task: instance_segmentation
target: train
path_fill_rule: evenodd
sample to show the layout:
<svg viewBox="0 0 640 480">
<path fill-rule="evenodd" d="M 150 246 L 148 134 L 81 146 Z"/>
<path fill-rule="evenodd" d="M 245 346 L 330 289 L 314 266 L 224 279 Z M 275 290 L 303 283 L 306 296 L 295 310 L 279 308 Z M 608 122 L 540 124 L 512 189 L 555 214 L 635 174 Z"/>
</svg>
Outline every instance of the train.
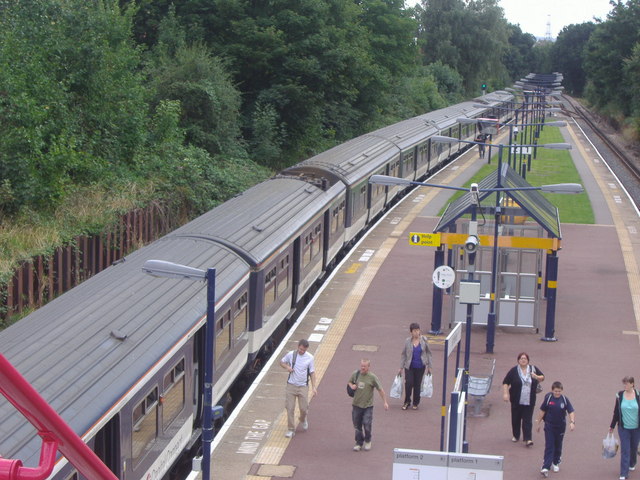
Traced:
<svg viewBox="0 0 640 480">
<path fill-rule="evenodd" d="M 236 381 L 264 355 L 277 331 L 287 329 L 326 275 L 376 218 L 405 192 L 399 187 L 368 184 L 371 175 L 381 174 L 421 181 L 473 145 L 478 126 L 460 119 L 494 118 L 506 123 L 516 100 L 508 91 L 498 91 L 369 132 L 283 170 L 165 236 L 133 253 L 0 332 L 0 351 L 10 361 L 120 480 L 168 480 L 180 458 L 198 451 L 202 434 L 207 288 L 200 282 L 151 277 L 141 270 L 147 260 L 162 260 L 201 269 L 216 268 L 213 405 L 228 403 Z M 0 457 L 22 460 L 25 468 L 39 464 L 41 441 L 34 427 L 0 396 Z M 58 456 L 50 480 L 80 480 L 85 478 L 64 457 Z M 434 135 L 447 135 L 464 141 L 452 145 L 430 141 Z"/>
</svg>

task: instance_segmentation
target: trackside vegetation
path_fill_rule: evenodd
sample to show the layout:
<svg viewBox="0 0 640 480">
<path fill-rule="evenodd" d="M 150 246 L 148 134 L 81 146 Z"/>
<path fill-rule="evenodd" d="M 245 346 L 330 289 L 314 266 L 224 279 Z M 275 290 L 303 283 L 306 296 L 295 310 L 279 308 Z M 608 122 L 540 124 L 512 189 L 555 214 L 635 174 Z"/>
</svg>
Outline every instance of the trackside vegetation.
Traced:
<svg viewBox="0 0 640 480">
<path fill-rule="evenodd" d="M 283 0 L 260 2 L 244 0 L 0 0 L 0 289 L 17 263 L 69 243 L 76 235 L 104 233 L 121 213 L 157 201 L 169 217 L 186 221 L 290 165 L 370 130 L 480 95 L 482 83 L 491 91 L 506 87 L 529 72 L 564 72 L 566 91 L 580 97 L 618 123 L 632 139 L 640 130 L 640 0 L 616 1 L 606 19 L 566 27 L 555 42 L 539 40 L 506 21 L 498 0 L 424 0 L 417 7 L 406 8 L 403 0 Z"/>
</svg>

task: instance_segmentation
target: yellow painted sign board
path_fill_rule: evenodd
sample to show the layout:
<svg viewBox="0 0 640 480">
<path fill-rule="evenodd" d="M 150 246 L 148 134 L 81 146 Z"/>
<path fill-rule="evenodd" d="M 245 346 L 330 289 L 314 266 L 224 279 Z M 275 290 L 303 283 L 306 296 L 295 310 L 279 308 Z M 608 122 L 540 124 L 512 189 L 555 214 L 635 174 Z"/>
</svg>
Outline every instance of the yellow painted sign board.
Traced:
<svg viewBox="0 0 640 480">
<path fill-rule="evenodd" d="M 441 233 L 429 233 L 409 232 L 409 244 L 413 246 L 424 246 L 439 247 L 441 244 Z"/>
</svg>

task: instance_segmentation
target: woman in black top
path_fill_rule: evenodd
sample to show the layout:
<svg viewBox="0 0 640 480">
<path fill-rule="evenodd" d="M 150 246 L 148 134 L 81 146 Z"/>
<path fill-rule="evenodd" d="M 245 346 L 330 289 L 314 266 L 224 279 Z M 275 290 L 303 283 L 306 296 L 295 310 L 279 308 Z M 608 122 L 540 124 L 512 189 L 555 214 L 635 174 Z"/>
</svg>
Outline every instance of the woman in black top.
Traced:
<svg viewBox="0 0 640 480">
<path fill-rule="evenodd" d="M 523 436 L 523 440 L 527 446 L 533 445 L 532 436 L 532 420 L 536 397 L 536 390 L 539 382 L 544 381 L 544 375 L 537 367 L 529 365 L 529 355 L 523 351 L 517 356 L 518 364 L 508 371 L 503 381 L 503 398 L 505 402 L 511 402 L 512 438 L 513 443 L 519 441 L 521 429 Z"/>
</svg>

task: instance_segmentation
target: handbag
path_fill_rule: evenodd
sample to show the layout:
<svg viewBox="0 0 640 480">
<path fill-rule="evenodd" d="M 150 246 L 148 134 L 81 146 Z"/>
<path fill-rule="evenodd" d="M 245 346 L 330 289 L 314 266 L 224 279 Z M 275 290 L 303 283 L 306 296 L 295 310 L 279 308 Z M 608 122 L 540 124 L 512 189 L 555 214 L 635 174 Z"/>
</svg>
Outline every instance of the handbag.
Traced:
<svg viewBox="0 0 640 480">
<path fill-rule="evenodd" d="M 347 387 L 347 393 L 350 397 L 354 397 L 354 396 L 356 389 L 354 389 L 348 384 L 352 382 L 348 382 Z M 355 379 L 353 383 L 356 383 L 357 385 L 357 381 L 359 376 L 359 370 L 357 370 L 353 373 L 355 373 Z"/>
<path fill-rule="evenodd" d="M 536 388 L 536 393 L 541 393 L 543 392 L 543 388 L 540 382 L 538 382 Z M 535 372 L 535 365 L 532 369 L 533 372 Z"/>
</svg>

